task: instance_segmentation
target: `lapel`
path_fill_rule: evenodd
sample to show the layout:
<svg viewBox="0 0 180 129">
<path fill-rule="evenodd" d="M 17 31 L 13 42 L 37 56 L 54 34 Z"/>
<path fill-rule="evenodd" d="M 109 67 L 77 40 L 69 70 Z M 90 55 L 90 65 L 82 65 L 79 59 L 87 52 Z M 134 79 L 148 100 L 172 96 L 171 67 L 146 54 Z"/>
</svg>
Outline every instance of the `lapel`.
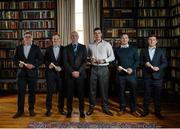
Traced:
<svg viewBox="0 0 180 129">
<path fill-rule="evenodd" d="M 30 55 L 31 57 L 31 53 L 33 52 L 33 47 L 34 47 L 32 43 L 30 50 L 29 49 L 29 53 L 27 59 L 28 59 Z"/>
<path fill-rule="evenodd" d="M 81 50 L 81 45 L 78 43 L 76 55 L 77 55 L 81 52 L 80 48 Z"/>
<path fill-rule="evenodd" d="M 149 53 L 148 48 L 146 48 L 145 51 L 146 58 L 147 62 L 151 62 L 150 56 Z"/>
<path fill-rule="evenodd" d="M 23 45 L 21 45 L 20 50 L 21 51 L 24 58 L 26 59 L 24 52 L 24 48 Z"/>
<path fill-rule="evenodd" d="M 53 50 L 53 45 L 50 49 L 50 53 L 52 58 L 54 59 L 52 60 L 56 60 Z"/>
<path fill-rule="evenodd" d="M 154 61 L 157 56 L 158 52 L 158 48 L 156 48 L 155 51 L 154 55 L 152 59 L 152 63 Z"/>
</svg>

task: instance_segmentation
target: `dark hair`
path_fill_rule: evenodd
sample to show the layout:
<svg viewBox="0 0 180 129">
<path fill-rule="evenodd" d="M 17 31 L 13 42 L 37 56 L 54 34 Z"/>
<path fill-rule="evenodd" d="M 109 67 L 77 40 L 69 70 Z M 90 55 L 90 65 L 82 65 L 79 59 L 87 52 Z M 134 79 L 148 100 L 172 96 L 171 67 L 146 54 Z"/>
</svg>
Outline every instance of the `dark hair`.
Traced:
<svg viewBox="0 0 180 129">
<path fill-rule="evenodd" d="M 93 32 L 97 31 L 98 30 L 102 31 L 101 30 L 101 28 L 99 27 L 95 27 L 97 28 L 94 28 Z"/>
<path fill-rule="evenodd" d="M 156 37 L 156 38 L 158 37 L 154 34 L 152 34 L 148 36 L 148 38 L 152 37 Z"/>
<path fill-rule="evenodd" d="M 128 37 L 130 36 L 126 33 L 122 33 L 121 35 L 121 39 L 123 35 L 127 35 Z"/>
<path fill-rule="evenodd" d="M 56 36 L 56 35 L 60 37 L 60 34 L 58 32 L 54 32 L 52 36 Z"/>
</svg>

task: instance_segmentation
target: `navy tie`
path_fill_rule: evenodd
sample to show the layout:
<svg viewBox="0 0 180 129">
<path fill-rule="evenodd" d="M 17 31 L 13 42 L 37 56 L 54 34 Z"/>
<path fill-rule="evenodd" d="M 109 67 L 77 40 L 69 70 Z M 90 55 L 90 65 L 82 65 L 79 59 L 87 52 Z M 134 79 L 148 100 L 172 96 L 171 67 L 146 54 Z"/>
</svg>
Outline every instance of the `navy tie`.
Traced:
<svg viewBox="0 0 180 129">
<path fill-rule="evenodd" d="M 75 44 L 73 44 L 73 48 L 74 56 L 76 56 L 77 49 L 77 45 Z"/>
</svg>

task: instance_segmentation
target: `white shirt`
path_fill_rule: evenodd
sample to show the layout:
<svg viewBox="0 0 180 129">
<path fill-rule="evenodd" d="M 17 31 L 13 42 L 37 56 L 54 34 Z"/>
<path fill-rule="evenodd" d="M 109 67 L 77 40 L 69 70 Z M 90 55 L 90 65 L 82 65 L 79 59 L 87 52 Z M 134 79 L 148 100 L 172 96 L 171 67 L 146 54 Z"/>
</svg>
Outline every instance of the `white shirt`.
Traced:
<svg viewBox="0 0 180 129">
<path fill-rule="evenodd" d="M 149 47 L 148 49 L 151 62 L 153 58 L 155 53 L 156 47 Z"/>
<path fill-rule="evenodd" d="M 88 56 L 90 56 L 92 58 L 105 60 L 106 63 L 102 64 L 94 64 L 92 65 L 99 66 L 105 66 L 109 65 L 109 62 L 113 61 L 115 59 L 114 54 L 112 47 L 110 43 L 103 40 L 102 41 L 97 44 L 98 43 L 93 42 L 88 45 Z"/>
<path fill-rule="evenodd" d="M 53 52 L 56 59 L 56 61 L 59 55 L 59 51 L 60 47 L 58 46 L 53 46 Z"/>
<path fill-rule="evenodd" d="M 30 50 L 32 44 L 27 44 L 29 45 L 24 45 L 23 48 L 25 57 L 28 58 L 28 57 Z"/>
</svg>

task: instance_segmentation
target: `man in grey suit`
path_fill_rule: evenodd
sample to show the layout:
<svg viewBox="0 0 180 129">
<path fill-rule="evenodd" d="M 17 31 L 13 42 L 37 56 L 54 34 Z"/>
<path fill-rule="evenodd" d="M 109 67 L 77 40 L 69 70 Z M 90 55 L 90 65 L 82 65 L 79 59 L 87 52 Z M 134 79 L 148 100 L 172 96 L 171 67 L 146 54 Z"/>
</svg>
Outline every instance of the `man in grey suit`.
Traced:
<svg viewBox="0 0 180 129">
<path fill-rule="evenodd" d="M 84 109 L 84 80 L 86 77 L 86 73 L 85 69 L 87 57 L 87 51 L 85 45 L 83 45 L 78 42 L 79 36 L 77 32 L 76 31 L 72 31 L 74 32 L 71 32 L 71 38 L 72 42 L 67 46 L 65 47 L 63 56 L 64 56 L 65 73 L 65 77 L 67 86 L 67 112 L 68 110 L 66 117 L 69 118 L 70 118 L 73 110 L 72 105 L 75 88 L 77 88 L 79 101 L 79 106 L 80 116 L 81 118 L 85 118 Z"/>
</svg>

